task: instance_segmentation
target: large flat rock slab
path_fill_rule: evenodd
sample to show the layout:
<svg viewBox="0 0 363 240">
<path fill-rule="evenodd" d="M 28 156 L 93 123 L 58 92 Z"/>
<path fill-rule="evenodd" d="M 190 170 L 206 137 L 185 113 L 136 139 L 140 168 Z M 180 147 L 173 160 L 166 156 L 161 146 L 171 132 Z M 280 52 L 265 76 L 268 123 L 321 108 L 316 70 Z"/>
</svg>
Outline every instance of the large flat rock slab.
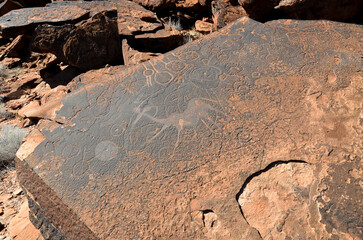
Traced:
<svg viewBox="0 0 363 240">
<path fill-rule="evenodd" d="M 33 30 L 37 25 L 42 24 L 56 24 L 73 23 L 89 17 L 89 11 L 80 8 L 76 6 L 58 6 L 56 7 L 43 7 L 25 8 L 12 11 L 0 17 L 0 30 L 1 34 L 4 38 L 8 38 L 16 36 L 22 34 L 31 34 L 31 30 Z"/>
<path fill-rule="evenodd" d="M 324 21 L 300 21 L 282 20 L 263 24 L 243 18 L 217 32 L 147 62 L 125 69 L 106 69 L 98 71 L 94 78 L 90 73 L 74 83 L 73 91 L 62 100 L 63 106 L 56 116 L 66 123 L 53 130 L 34 133 L 18 152 L 16 161 L 20 182 L 28 194 L 33 212 L 68 239 L 260 239 L 276 232 L 276 238 L 309 239 L 313 236 L 323 239 L 361 238 L 362 193 L 361 188 L 362 132 L 362 40 L 363 34 L 361 26 Z M 256 204 L 258 200 L 262 219 L 272 222 L 264 224 L 250 214 Z M 249 192 L 254 186 L 262 186 L 254 193 Z"/>
</svg>

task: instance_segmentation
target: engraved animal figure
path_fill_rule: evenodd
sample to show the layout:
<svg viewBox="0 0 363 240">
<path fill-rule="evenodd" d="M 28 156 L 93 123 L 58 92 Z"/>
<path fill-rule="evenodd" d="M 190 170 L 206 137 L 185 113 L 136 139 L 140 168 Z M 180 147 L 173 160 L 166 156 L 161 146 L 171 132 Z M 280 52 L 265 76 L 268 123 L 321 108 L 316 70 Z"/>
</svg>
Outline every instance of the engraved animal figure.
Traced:
<svg viewBox="0 0 363 240">
<path fill-rule="evenodd" d="M 154 135 L 149 141 L 151 141 L 161 134 L 163 131 L 169 127 L 174 127 L 178 130 L 177 140 L 175 144 L 174 153 L 179 143 L 181 131 L 186 127 L 196 126 L 200 120 L 209 128 L 203 120 L 202 118 L 208 117 L 208 111 L 214 110 L 210 105 L 206 103 L 202 100 L 198 98 L 192 98 L 188 103 L 187 107 L 185 111 L 181 113 L 174 113 L 166 118 L 157 118 L 147 113 L 156 106 L 148 106 L 141 110 L 139 106 L 133 110 L 138 114 L 135 120 L 132 125 L 134 125 L 144 116 L 155 122 L 163 125 L 159 132 Z"/>
</svg>

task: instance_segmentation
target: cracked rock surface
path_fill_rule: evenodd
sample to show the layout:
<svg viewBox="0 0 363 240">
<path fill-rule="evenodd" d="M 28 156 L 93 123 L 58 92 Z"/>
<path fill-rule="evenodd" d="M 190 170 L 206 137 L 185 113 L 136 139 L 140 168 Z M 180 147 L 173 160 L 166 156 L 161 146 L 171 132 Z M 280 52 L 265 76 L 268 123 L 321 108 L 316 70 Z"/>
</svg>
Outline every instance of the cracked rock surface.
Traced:
<svg viewBox="0 0 363 240">
<path fill-rule="evenodd" d="M 40 218 L 45 230 L 68 239 L 277 239 L 308 239 L 314 235 L 324 239 L 362 239 L 361 223 L 362 175 L 362 76 L 362 27 L 357 25 L 325 21 L 303 21 L 281 20 L 261 24 L 245 17 L 202 39 L 187 44 L 161 56 L 128 68 L 107 68 L 87 73 L 74 80 L 73 91 L 62 98 L 62 107 L 57 113 L 59 127 L 41 131 L 33 131 L 17 153 L 16 165 L 21 185 L 28 194 L 36 220 Z"/>
<path fill-rule="evenodd" d="M 322 237 L 321 233 L 323 226 L 318 220 L 317 209 L 314 199 L 314 187 L 316 188 L 314 173 L 312 166 L 306 163 L 288 162 L 283 164 L 279 164 L 255 177 L 247 184 L 238 200 L 245 218 L 247 222 L 258 230 L 263 239 L 313 239 L 315 236 L 320 239 Z"/>
</svg>

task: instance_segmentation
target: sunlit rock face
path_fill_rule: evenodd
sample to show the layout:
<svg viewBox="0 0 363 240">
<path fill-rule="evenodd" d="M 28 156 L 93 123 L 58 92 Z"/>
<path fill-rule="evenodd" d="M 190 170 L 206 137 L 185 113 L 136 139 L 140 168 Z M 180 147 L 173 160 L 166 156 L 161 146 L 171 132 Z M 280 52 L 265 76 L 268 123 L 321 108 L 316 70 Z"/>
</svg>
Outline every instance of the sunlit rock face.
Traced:
<svg viewBox="0 0 363 240">
<path fill-rule="evenodd" d="M 362 97 L 361 26 L 324 21 L 300 21 L 282 20 L 263 24 L 243 18 L 213 34 L 149 61 L 132 67 L 118 69 L 108 68 L 82 75 L 72 87 L 72 92 L 64 97 L 56 119 L 62 119 L 62 125 L 51 131 L 43 131 L 33 151 L 24 157 L 18 152 L 17 166 L 20 180 L 29 197 L 33 214 L 51 229 L 69 239 L 262 239 L 299 239 L 307 239 L 311 236 L 319 236 L 323 239 L 352 239 L 363 236 L 359 227 L 362 203 L 361 179 L 362 119 L 361 109 Z M 305 230 L 292 231 L 300 227 Z"/>
</svg>

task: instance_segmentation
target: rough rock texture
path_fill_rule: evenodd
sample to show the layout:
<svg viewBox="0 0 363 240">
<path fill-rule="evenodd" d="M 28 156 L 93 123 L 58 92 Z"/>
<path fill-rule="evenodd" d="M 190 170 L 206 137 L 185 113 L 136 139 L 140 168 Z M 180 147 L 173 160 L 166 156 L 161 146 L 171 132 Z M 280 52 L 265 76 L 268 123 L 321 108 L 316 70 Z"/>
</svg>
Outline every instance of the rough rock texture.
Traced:
<svg viewBox="0 0 363 240">
<path fill-rule="evenodd" d="M 244 10 L 242 6 L 235 6 L 231 4 L 231 1 L 218 0 L 214 0 L 211 4 L 212 19 L 213 19 L 214 26 L 214 30 L 216 30 L 234 21 L 239 18 L 247 16 L 247 14 L 245 10 Z"/>
<path fill-rule="evenodd" d="M 0 224 L 1 228 L 0 233 L 0 239 L 5 240 L 42 240 L 41 234 L 32 224 L 29 219 L 29 210 L 25 195 L 16 179 L 16 173 L 15 169 L 13 170 L 4 171 L 4 169 L 0 169 Z"/>
<path fill-rule="evenodd" d="M 64 6 L 62 7 L 53 7 L 31 8 L 26 8 L 22 9 L 14 10 L 6 14 L 0 18 L 0 29 L 2 37 L 6 38 L 15 37 L 21 34 L 26 34 L 30 35 L 33 29 L 40 24 L 44 24 L 48 23 L 55 24 L 61 24 L 77 22 L 83 19 L 88 18 L 90 12 L 79 8 L 75 6 Z"/>
<path fill-rule="evenodd" d="M 244 18 L 199 41 L 195 41 L 153 60 L 122 70 L 88 77 L 93 81 L 76 84 L 72 92 L 63 99 L 63 106 L 56 117 L 64 119 L 64 124 L 60 127 L 34 135 L 33 142 L 26 141 L 17 154 L 16 164 L 21 183 L 36 206 L 36 215 L 69 239 L 260 239 L 272 232 L 291 239 L 301 234 L 292 231 L 292 224 L 305 222 L 306 236 L 316 235 L 324 239 L 362 239 L 361 225 L 362 205 L 361 181 L 363 120 L 361 111 L 363 99 L 361 54 L 363 33 L 360 26 L 324 21 L 315 22 L 283 20 L 263 24 Z M 267 210 L 261 216 L 272 221 L 262 226 L 250 213 L 254 201 L 260 201 Z M 255 188 L 260 183 L 265 192 Z M 256 189 L 256 194 L 251 193 L 250 188 Z M 278 213 L 270 218 L 269 213 Z"/>
<path fill-rule="evenodd" d="M 77 67 L 83 70 L 87 70 L 102 67 L 106 64 L 121 59 L 122 59 L 120 42 L 116 20 L 117 16 L 117 12 L 114 9 L 96 14 L 90 19 L 84 21 L 76 25 L 53 26 L 49 25 L 43 25 L 39 26 L 35 29 L 32 41 L 32 51 L 47 53 L 49 52 L 54 54 L 62 61 L 72 66 Z"/>
<path fill-rule="evenodd" d="M 253 178 L 245 187 L 242 194 L 239 198 L 239 203 L 241 206 L 242 212 L 247 222 L 258 230 L 261 235 L 262 239 L 284 239 L 288 238 L 293 239 L 321 239 L 320 231 L 312 230 L 313 229 L 323 228 L 322 224 L 317 221 L 317 213 L 315 207 L 316 203 L 313 198 L 314 189 L 314 170 L 309 164 L 305 163 L 290 162 L 276 165 Z M 330 238 L 325 235 L 325 239 Z M 311 207 L 315 210 L 313 213 Z"/>
<path fill-rule="evenodd" d="M 85 10 L 90 11 L 90 15 L 92 16 L 102 11 L 114 9 L 117 9 L 118 15 L 118 24 L 119 34 L 127 36 L 148 32 L 152 32 L 157 30 L 163 28 L 162 23 L 158 19 L 155 13 L 152 12 L 133 2 L 125 0 L 111 0 L 107 1 L 102 1 L 86 2 L 82 1 L 64 2 L 54 2 L 46 6 L 52 7 L 65 6 L 76 6 Z"/>
<path fill-rule="evenodd" d="M 195 27 L 196 31 L 200 32 L 211 33 L 213 30 L 213 23 L 212 23 L 205 21 L 197 20 L 195 23 Z"/>
<path fill-rule="evenodd" d="M 72 2 L 55 2 L 47 5 L 48 9 L 69 7 L 72 8 L 79 8 L 90 13 L 92 17 L 85 22 L 74 24 L 67 24 L 59 26 L 42 24 L 36 28 L 33 34 L 32 45 L 32 50 L 36 52 L 49 53 L 53 53 L 62 61 L 72 66 L 87 70 L 101 67 L 108 63 L 122 59 L 120 38 L 126 38 L 129 42 L 132 48 L 141 52 L 145 52 L 141 58 L 132 60 L 138 62 L 151 58 L 156 53 L 163 53 L 171 50 L 183 44 L 185 34 L 172 28 L 165 27 L 153 12 L 147 10 L 133 2 L 124 0 L 120 1 L 107 1 L 85 2 L 78 1 Z M 101 12 L 108 14 L 112 21 L 108 18 L 102 19 L 100 17 Z M 117 24 L 113 22 L 114 16 L 117 16 Z M 117 11 L 117 15 L 111 16 L 114 13 Z M 146 52 L 153 52 L 149 54 Z"/>
</svg>

